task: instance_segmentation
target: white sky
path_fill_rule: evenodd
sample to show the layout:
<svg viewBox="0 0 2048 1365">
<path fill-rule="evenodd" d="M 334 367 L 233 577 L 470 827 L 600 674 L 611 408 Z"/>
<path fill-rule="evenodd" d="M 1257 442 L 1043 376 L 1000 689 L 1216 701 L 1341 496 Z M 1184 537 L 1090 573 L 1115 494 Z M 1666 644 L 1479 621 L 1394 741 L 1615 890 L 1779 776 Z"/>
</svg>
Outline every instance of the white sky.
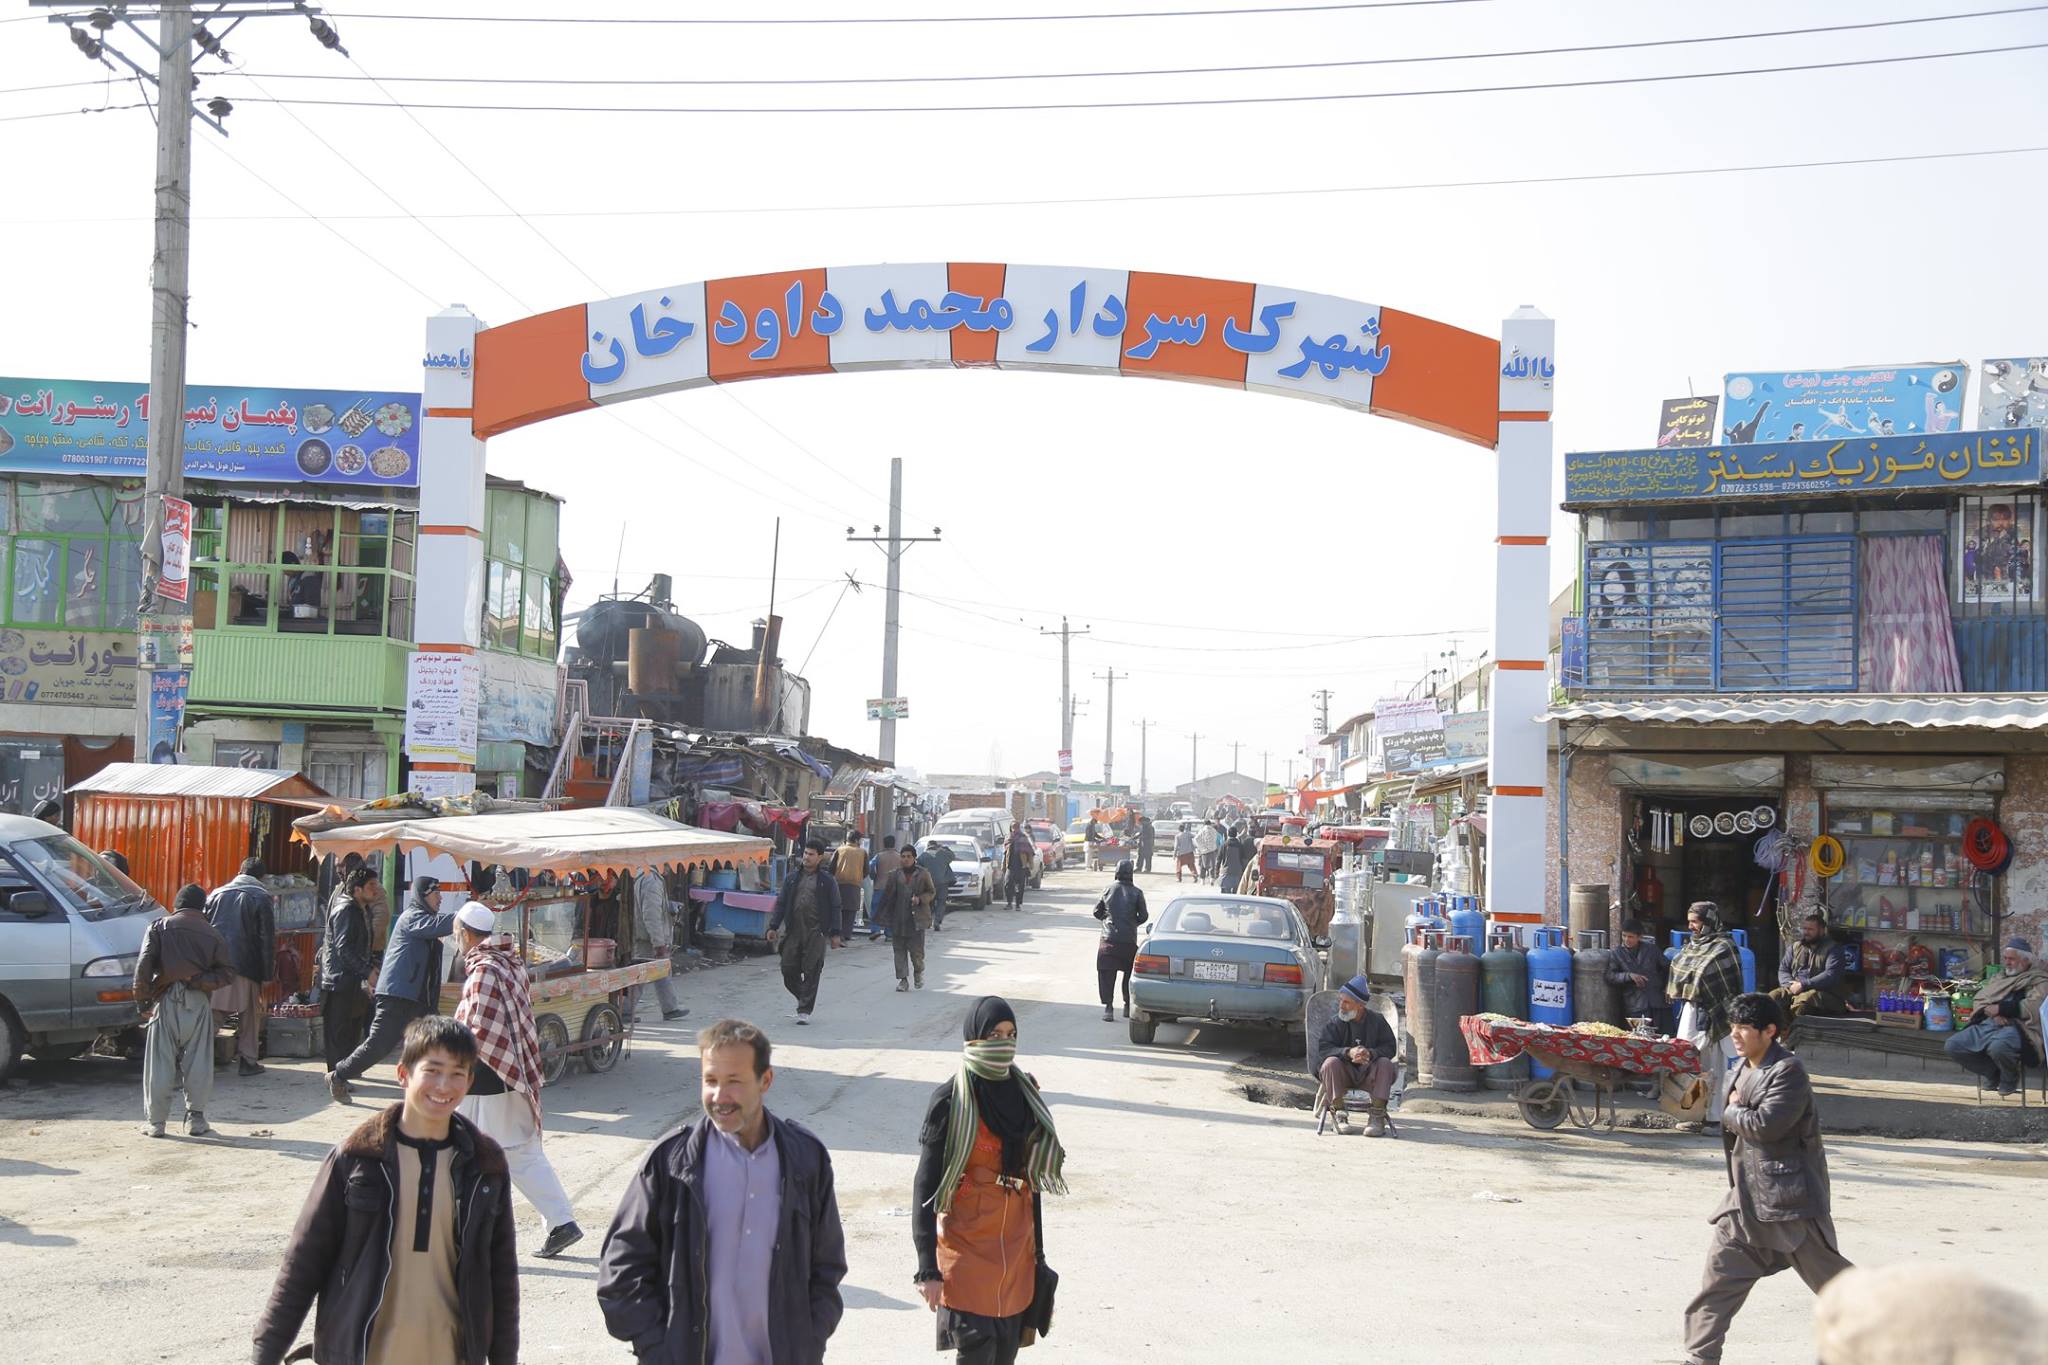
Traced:
<svg viewBox="0 0 2048 1365">
<path fill-rule="evenodd" d="M 491 322 L 646 287 L 726 275 L 872 261 L 979 260 L 1148 269 L 1265 282 L 1379 302 L 1489 333 L 1522 302 L 1559 319 L 1559 450 L 1649 445 L 1661 397 L 1717 390 L 1727 370 L 1984 357 L 2048 351 L 2048 279 L 2032 258 L 2044 207 L 2042 155 L 1532 186 L 1004 207 L 843 207 L 1383 186 L 1956 152 L 2038 145 L 2048 102 L 2041 49 L 1874 67 L 1572 90 L 1233 107 L 1006 113 L 658 115 L 421 111 L 474 176 L 397 109 L 269 106 L 259 94 L 382 101 L 373 84 L 208 76 L 200 93 L 236 99 L 231 139 L 197 133 L 190 375 L 211 384 L 417 389 L 424 316 L 457 300 Z M 907 560 L 903 612 L 901 761 L 930 771 L 1050 768 L 1058 738 L 1058 616 L 1095 628 L 1074 646 L 1077 775 L 1101 771 L 1105 669 L 1116 668 L 1116 776 L 1137 778 L 1140 716 L 1152 718 L 1152 785 L 1186 780 L 1196 731 L 1202 767 L 1284 771 L 1326 686 L 1334 721 L 1411 682 L 1456 641 L 1468 660 L 1486 647 L 1492 588 L 1491 456 L 1461 443 L 1331 407 L 1185 385 L 985 371 L 819 376 L 687 393 L 530 427 L 491 443 L 490 469 L 563 495 L 574 606 L 670 571 L 684 612 L 729 639 L 766 608 L 770 529 L 780 513 L 786 657 L 814 682 L 813 732 L 872 752 L 864 699 L 879 694 L 882 592 L 848 595 L 826 627 L 844 571 L 879 585 L 882 556 L 843 534 L 884 520 L 889 456 L 906 461 L 906 529 L 946 533 Z M 1094 0 L 853 0 L 816 4 L 363 0 L 334 7 L 345 46 L 375 76 L 551 76 L 603 80 L 766 79 L 1131 69 L 1446 54 L 1771 30 L 1965 11 L 1973 4 L 1894 0 L 1646 6 L 1621 0 L 1496 0 L 1377 11 L 1087 22 L 800 27 L 604 27 L 376 22 L 356 12 L 776 16 L 1054 12 Z M 133 112 L 0 123 L 0 159 L 14 170 L 0 225 L 9 263 L 0 373 L 139 381 L 147 378 L 152 124 Z M 1425 89 L 1771 66 L 2048 42 L 2048 11 L 2006 17 L 1656 50 L 1306 72 L 878 87 L 388 86 L 412 101 L 691 105 L 948 104 Z M 87 78 L 95 72 L 39 14 L 0 25 L 0 89 Z M 227 44 L 246 72 L 357 74 L 287 17 L 246 23 Z M 0 96 L 0 116 L 135 100 L 132 83 Z M 1571 578 L 1571 525 L 1559 515 L 1551 579 Z M 324 220 L 381 268 L 258 182 L 247 167 Z"/>
</svg>

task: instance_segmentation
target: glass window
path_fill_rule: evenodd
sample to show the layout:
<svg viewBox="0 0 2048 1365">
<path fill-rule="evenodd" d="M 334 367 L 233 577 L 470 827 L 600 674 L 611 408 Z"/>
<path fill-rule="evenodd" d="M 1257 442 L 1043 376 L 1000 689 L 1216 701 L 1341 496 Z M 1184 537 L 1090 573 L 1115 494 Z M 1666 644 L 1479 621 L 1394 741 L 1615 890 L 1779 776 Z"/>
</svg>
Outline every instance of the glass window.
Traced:
<svg viewBox="0 0 2048 1365">
<path fill-rule="evenodd" d="M 494 560 L 488 563 L 483 628 L 484 643 L 490 647 L 505 650 L 517 650 L 519 646 L 520 616 L 520 574 L 517 569 Z"/>
<path fill-rule="evenodd" d="M 131 630 L 135 628 L 142 573 L 142 563 L 139 547 L 136 542 L 121 538 L 108 542 L 107 561 L 106 623 L 110 629 Z"/>
<path fill-rule="evenodd" d="M 558 535 L 559 505 L 545 498 L 528 499 L 526 522 L 527 537 L 524 563 L 553 575 L 558 555 Z"/>
<path fill-rule="evenodd" d="M 489 541 L 488 555 L 516 565 L 525 562 L 526 535 L 525 530 L 526 499 L 504 490 L 492 490 L 488 496 Z"/>
<path fill-rule="evenodd" d="M 1946 529 L 1948 518 L 1947 508 L 1939 507 L 1870 510 L 1860 513 L 1860 528 L 1864 533 L 1881 532 L 1923 532 L 1937 535 Z"/>
<path fill-rule="evenodd" d="M 14 528 L 14 517 L 13 480 L 0 479 L 0 532 L 11 532 Z"/>
<path fill-rule="evenodd" d="M 43 539 L 20 539 L 15 542 L 13 561 L 11 620 L 24 624 L 58 624 L 63 580 L 63 542 Z"/>
<path fill-rule="evenodd" d="M 1726 515 L 1721 518 L 1719 532 L 1721 538 L 1764 536 L 1779 536 L 1785 534 L 1785 519 L 1781 513 Z"/>
<path fill-rule="evenodd" d="M 1634 516 L 1610 512 L 1590 513 L 1586 521 L 1586 536 L 1593 540 L 1640 540 L 1649 536 L 1648 523 L 1645 517 L 1638 515 Z"/>
<path fill-rule="evenodd" d="M 409 578 L 393 575 L 388 578 L 388 622 L 385 633 L 388 639 L 410 643 L 413 638 L 413 581 Z"/>
<path fill-rule="evenodd" d="M 522 652 L 537 655 L 551 655 L 552 626 L 550 604 L 551 582 L 538 571 L 528 570 L 524 576 L 521 641 Z"/>
<path fill-rule="evenodd" d="M 1797 513 L 1791 517 L 1791 533 L 1797 535 L 1832 534 L 1847 534 L 1855 530 L 1855 514 L 1847 510 Z"/>
<path fill-rule="evenodd" d="M 392 520 L 391 567 L 401 573 L 411 574 L 414 570 L 415 528 L 416 518 L 412 513 L 394 513 Z"/>
<path fill-rule="evenodd" d="M 17 486 L 22 530 L 61 533 L 65 532 L 104 533 L 107 529 L 113 490 L 60 480 L 21 480 Z"/>
<path fill-rule="evenodd" d="M 1657 527 L 1657 538 L 1682 540 L 1693 539 L 1712 539 L 1716 534 L 1715 518 L 1710 515 L 1701 517 L 1683 517 L 1660 520 Z"/>
<path fill-rule="evenodd" d="M 1295 935 L 1288 911 L 1281 906 L 1261 905 L 1240 901 L 1193 899 L 1174 903 L 1161 926 L 1161 933 L 1212 935 L 1257 938 L 1294 939 Z"/>
<path fill-rule="evenodd" d="M 91 628 L 101 624 L 105 589 L 106 563 L 106 542 L 102 540 L 79 538 L 67 542 L 64 624 L 72 627 Z"/>
</svg>

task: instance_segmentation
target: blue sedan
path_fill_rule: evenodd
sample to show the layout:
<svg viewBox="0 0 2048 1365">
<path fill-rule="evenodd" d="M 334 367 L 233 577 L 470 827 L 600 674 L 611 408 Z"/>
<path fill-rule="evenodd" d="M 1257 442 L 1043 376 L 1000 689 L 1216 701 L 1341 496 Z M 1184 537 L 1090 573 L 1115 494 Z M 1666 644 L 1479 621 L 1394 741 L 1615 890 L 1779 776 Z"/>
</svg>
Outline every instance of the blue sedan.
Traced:
<svg viewBox="0 0 2048 1365">
<path fill-rule="evenodd" d="M 1170 904 L 1139 946 L 1133 970 L 1130 1035 L 1135 1044 L 1152 1044 L 1159 1023 L 1184 1020 L 1301 1031 L 1307 1000 L 1324 986 L 1325 969 L 1298 911 L 1286 900 L 1255 896 L 1208 894 L 1183 897 Z"/>
</svg>

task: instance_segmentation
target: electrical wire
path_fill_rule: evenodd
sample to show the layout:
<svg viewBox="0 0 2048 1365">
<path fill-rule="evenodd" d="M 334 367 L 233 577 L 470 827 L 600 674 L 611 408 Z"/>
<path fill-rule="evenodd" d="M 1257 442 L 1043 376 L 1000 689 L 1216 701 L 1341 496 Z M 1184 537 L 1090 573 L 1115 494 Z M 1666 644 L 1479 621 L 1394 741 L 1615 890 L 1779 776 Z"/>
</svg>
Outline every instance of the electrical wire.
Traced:
<svg viewBox="0 0 2048 1365">
<path fill-rule="evenodd" d="M 2048 10 L 2048 3 L 2014 7 L 1805 27 L 1598 44 L 1303 62 L 1045 72 L 777 78 L 675 78 L 456 76 L 386 76 L 381 79 L 388 84 L 587 87 L 715 87 L 738 86 L 795 87 L 979 83 L 1055 80 L 1085 80 L 1295 72 L 1606 53 L 1821 35 L 2011 16 Z M 364 77 L 318 73 L 260 73 L 265 80 L 356 81 Z"/>
<path fill-rule="evenodd" d="M 96 107 L 85 107 L 0 116 L 0 123 L 37 120 L 78 115 L 109 113 L 126 110 L 151 108 L 147 101 L 138 101 L 134 103 Z M 86 82 L 95 85 L 99 82 Z"/>
<path fill-rule="evenodd" d="M 1394 91 L 1091 101 L 1059 101 L 953 105 L 698 106 L 526 104 L 388 100 L 401 109 L 509 113 L 546 113 L 732 115 L 810 115 L 1002 113 L 1291 105 L 1588 89 L 1878 67 L 1970 57 L 2001 56 L 2048 48 L 2048 41 L 1981 48 L 1710 71 Z M 319 107 L 382 108 L 380 101 L 295 98 L 254 101 Z"/>
<path fill-rule="evenodd" d="M 690 26 L 719 27 L 845 26 L 1118 21 L 1182 18 L 1207 18 L 1405 9 L 1495 2 L 1491 0 L 1358 0 L 1354 3 L 1305 4 L 1204 9 L 1038 14 L 891 16 L 834 16 L 809 18 L 715 17 L 609 17 L 576 15 L 504 16 L 327 11 L 329 18 L 376 21 L 489 23 L 498 24 Z"/>
</svg>

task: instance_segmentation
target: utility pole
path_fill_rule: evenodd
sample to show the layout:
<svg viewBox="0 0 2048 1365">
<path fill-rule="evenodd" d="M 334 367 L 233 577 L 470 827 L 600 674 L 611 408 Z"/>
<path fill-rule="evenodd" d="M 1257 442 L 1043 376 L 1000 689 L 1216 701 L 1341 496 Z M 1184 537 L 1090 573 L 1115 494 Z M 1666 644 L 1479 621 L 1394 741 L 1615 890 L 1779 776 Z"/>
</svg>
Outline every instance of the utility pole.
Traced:
<svg viewBox="0 0 2048 1365">
<path fill-rule="evenodd" d="M 1329 729 L 1329 705 L 1332 695 L 1330 689 L 1321 689 L 1311 694 L 1317 705 L 1317 734 L 1327 734 Z"/>
<path fill-rule="evenodd" d="M 1232 762 L 1231 771 L 1234 775 L 1237 772 L 1239 764 L 1239 753 L 1241 746 L 1240 742 L 1232 741 Z"/>
<path fill-rule="evenodd" d="M 1104 774 L 1103 781 L 1106 787 L 1113 785 L 1112 771 L 1113 767 L 1114 685 L 1120 676 L 1127 680 L 1128 673 L 1120 675 L 1112 667 L 1104 674 L 1091 675 L 1098 680 L 1106 680 L 1108 685 L 1106 705 Z"/>
<path fill-rule="evenodd" d="M 1262 766 L 1262 786 L 1270 784 L 1270 751 L 1261 750 Z"/>
<path fill-rule="evenodd" d="M 1084 635 L 1090 633 L 1090 627 L 1074 631 L 1069 625 L 1068 620 L 1063 614 L 1061 626 L 1057 632 L 1061 640 L 1061 748 L 1066 764 L 1071 765 L 1073 746 L 1073 721 L 1077 704 L 1072 698 L 1070 684 L 1070 643 L 1072 635 Z M 1058 776 L 1063 802 L 1071 788 L 1071 771 L 1061 771 Z M 1056 632 L 1040 627 L 1040 635 L 1048 636 Z"/>
<path fill-rule="evenodd" d="M 895 703 L 898 699 L 898 645 L 900 614 L 901 559 L 911 545 L 939 542 L 942 530 L 934 525 L 931 536 L 905 537 L 902 533 L 902 458 L 894 457 L 891 462 L 888 535 L 882 538 L 880 525 L 873 528 L 875 534 L 865 537 L 857 535 L 853 527 L 847 527 L 846 540 L 871 543 L 884 553 L 887 565 L 882 687 L 883 712 L 878 742 L 879 758 L 893 767 L 896 759 L 896 732 Z"/>
<path fill-rule="evenodd" d="M 1199 732 L 1190 735 L 1191 741 L 1191 785 L 1199 783 Z"/>
<path fill-rule="evenodd" d="M 1149 728 L 1152 723 L 1149 719 L 1141 719 L 1135 723 L 1140 730 L 1141 738 L 1141 772 L 1139 788 L 1139 796 L 1143 797 L 1149 795 L 1148 762 L 1148 748 Z"/>
</svg>

